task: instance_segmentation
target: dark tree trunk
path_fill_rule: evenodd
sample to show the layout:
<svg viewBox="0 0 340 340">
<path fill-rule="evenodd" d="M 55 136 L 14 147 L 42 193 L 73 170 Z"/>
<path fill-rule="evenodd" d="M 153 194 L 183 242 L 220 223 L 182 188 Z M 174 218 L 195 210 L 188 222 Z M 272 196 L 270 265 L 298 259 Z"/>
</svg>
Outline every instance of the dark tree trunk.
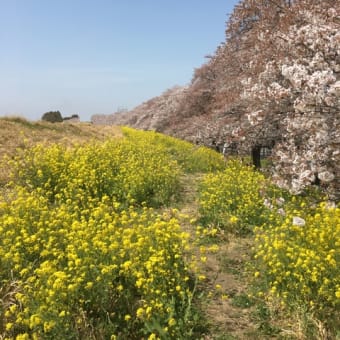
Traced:
<svg viewBox="0 0 340 340">
<path fill-rule="evenodd" d="M 321 185 L 321 182 L 319 178 L 318 177 L 318 173 L 315 173 L 315 178 L 313 182 L 310 184 L 314 185 L 319 186 Z"/>
<path fill-rule="evenodd" d="M 257 146 L 259 145 L 255 146 L 254 146 L 251 151 L 251 155 L 253 164 L 257 170 L 258 169 L 261 168 L 261 146 Z"/>
</svg>

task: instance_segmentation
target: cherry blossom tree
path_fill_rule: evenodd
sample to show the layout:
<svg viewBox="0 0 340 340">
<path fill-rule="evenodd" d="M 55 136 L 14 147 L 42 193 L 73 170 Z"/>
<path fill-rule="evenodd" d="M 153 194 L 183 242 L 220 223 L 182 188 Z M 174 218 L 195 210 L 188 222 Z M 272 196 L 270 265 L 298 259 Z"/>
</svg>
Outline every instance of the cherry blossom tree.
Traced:
<svg viewBox="0 0 340 340">
<path fill-rule="evenodd" d="M 280 185 L 288 188 L 297 193 L 302 191 L 305 187 L 311 184 L 320 184 L 328 188 L 334 196 L 339 196 L 340 130 L 340 84 L 339 80 L 340 64 L 340 43 L 339 8 L 334 1 L 297 1 L 287 11 L 288 20 L 283 20 L 280 30 L 267 37 L 268 41 L 285 53 L 277 54 L 276 58 L 266 63 L 264 70 L 257 75 L 243 80 L 245 86 L 243 96 L 247 104 L 247 116 L 250 126 L 257 130 L 264 130 L 264 136 L 277 138 L 274 151 L 275 169 L 274 177 Z"/>
<path fill-rule="evenodd" d="M 239 153 L 251 153 L 256 166 L 260 155 L 261 146 L 274 146 L 273 153 L 274 167 L 273 176 L 277 183 L 298 193 L 311 184 L 319 184 L 328 189 L 335 197 L 339 197 L 339 166 L 340 162 L 339 127 L 340 106 L 339 108 L 340 36 L 339 4 L 336 0 L 299 0 L 294 1 L 272 0 L 244 0 L 237 5 L 227 24 L 225 43 L 218 47 L 217 51 L 201 69 L 202 73 L 210 75 L 209 82 L 202 76 L 194 78 L 193 83 L 188 91 L 191 101 L 195 102 L 194 87 L 209 91 L 209 101 L 204 102 L 204 97 L 197 95 L 201 101 L 196 114 L 204 123 L 207 119 L 209 123 L 201 125 L 201 135 L 209 134 L 218 140 L 238 143 Z"/>
</svg>

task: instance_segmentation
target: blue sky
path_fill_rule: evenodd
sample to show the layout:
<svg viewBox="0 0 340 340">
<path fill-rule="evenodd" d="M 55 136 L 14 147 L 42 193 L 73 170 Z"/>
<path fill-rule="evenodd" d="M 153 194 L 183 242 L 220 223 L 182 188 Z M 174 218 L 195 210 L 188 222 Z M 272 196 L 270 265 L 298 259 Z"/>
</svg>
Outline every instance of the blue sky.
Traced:
<svg viewBox="0 0 340 340">
<path fill-rule="evenodd" d="M 79 114 L 83 121 L 89 120 L 92 114 L 107 114 L 115 112 L 119 108 L 130 109 L 176 85 L 185 85 L 190 82 L 194 69 L 200 66 L 206 61 L 205 56 L 214 52 L 219 44 L 225 40 L 225 22 L 238 0 L 59 0 L 0 0 L 0 115 L 20 115 L 32 120 L 40 119 L 44 111 L 59 110 L 63 116 Z"/>
</svg>

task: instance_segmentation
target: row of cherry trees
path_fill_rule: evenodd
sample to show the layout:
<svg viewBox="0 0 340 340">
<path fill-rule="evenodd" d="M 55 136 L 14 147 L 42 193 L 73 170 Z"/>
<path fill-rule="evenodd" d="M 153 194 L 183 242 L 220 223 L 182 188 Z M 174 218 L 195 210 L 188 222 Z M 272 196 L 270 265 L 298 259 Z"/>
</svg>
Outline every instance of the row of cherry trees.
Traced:
<svg viewBox="0 0 340 340">
<path fill-rule="evenodd" d="M 281 186 L 286 187 L 297 193 L 310 184 L 320 184 L 328 188 L 333 195 L 339 196 L 340 132 L 340 6 L 337 0 L 298 0 L 294 1 L 274 0 L 243 0 L 237 6 L 227 22 L 226 42 L 220 46 L 208 62 L 196 71 L 184 109 L 186 115 L 191 114 L 203 120 L 207 119 L 216 126 L 208 127 L 214 139 L 224 142 L 236 142 L 241 153 L 252 151 L 253 157 L 263 146 L 273 147 L 274 178 Z M 204 97 L 203 107 L 201 102 Z"/>
<path fill-rule="evenodd" d="M 195 70 L 190 86 L 183 88 L 174 88 L 121 116 L 117 115 L 117 122 L 145 129 L 153 129 L 193 141 L 208 144 L 213 142 L 237 145 L 239 154 L 252 154 L 255 162 L 261 147 L 271 147 L 274 164 L 273 177 L 277 183 L 297 193 L 312 183 L 323 185 L 333 196 L 339 197 L 340 156 L 340 7 L 337 0 L 243 0 L 235 7 L 226 24 L 226 39 L 204 65 Z"/>
</svg>

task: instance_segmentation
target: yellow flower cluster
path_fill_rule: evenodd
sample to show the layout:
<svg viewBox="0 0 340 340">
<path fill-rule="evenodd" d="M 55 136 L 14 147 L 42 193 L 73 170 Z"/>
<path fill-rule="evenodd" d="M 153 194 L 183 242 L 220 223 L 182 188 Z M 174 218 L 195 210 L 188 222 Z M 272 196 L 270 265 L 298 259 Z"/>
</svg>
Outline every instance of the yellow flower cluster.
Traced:
<svg viewBox="0 0 340 340">
<path fill-rule="evenodd" d="M 13 164 L 15 169 L 14 178 L 19 183 L 44 190 L 45 194 L 52 200 L 79 200 L 79 204 L 84 204 L 82 197 L 101 197 L 105 195 L 116 198 L 119 202 L 132 203 L 145 203 L 156 206 L 169 203 L 178 190 L 180 170 L 175 160 L 170 160 L 162 148 L 155 146 L 151 147 L 143 141 L 135 142 L 124 139 L 116 139 L 101 143 L 91 143 L 87 145 L 68 149 L 60 145 L 54 145 L 47 148 L 41 144 L 26 151 L 23 157 L 17 158 Z"/>
<path fill-rule="evenodd" d="M 200 186 L 200 195 L 199 199 L 201 219 L 205 225 L 211 225 L 220 227 L 235 233 L 243 233 L 254 226 L 262 223 L 266 209 L 263 203 L 263 198 L 261 195 L 261 191 L 266 181 L 264 177 L 261 173 L 254 171 L 252 167 L 246 166 L 236 160 L 232 160 L 227 163 L 227 168 L 221 172 L 209 174 L 205 176 Z"/>
<path fill-rule="evenodd" d="M 301 305 L 305 306 L 324 321 L 340 307 L 340 209 L 336 207 L 329 207 L 326 203 L 322 203 L 315 207 L 309 207 L 307 203 L 302 200 L 294 200 L 284 206 L 285 212 L 283 216 L 273 211 L 267 223 L 255 229 L 256 239 L 255 257 L 258 266 L 255 272 L 255 276 L 264 281 L 265 285 L 270 287 L 270 294 L 282 299 L 287 307 Z"/>
<path fill-rule="evenodd" d="M 337 314 L 340 304 L 340 209 L 333 204 L 317 203 L 323 200 L 317 191 L 311 190 L 303 196 L 293 196 L 271 184 L 262 174 L 234 160 L 229 162 L 226 169 L 222 172 L 206 175 L 200 186 L 200 195 L 199 199 L 201 220 L 204 226 L 197 229 L 198 237 L 202 234 L 208 235 L 219 228 L 236 233 L 242 233 L 250 229 L 255 232 L 254 263 L 254 283 L 259 291 L 259 297 L 266 297 L 271 301 L 278 299 L 282 306 L 295 313 L 299 310 L 304 310 L 330 329 L 335 328 L 334 324 L 338 325 Z"/>
<path fill-rule="evenodd" d="M 1 304 L 0 333 L 4 339 L 109 338 L 177 338 L 185 335 L 185 327 L 193 328 L 194 320 L 190 320 L 190 312 L 193 290 L 189 263 L 184 260 L 188 247 L 188 235 L 182 231 L 174 214 L 156 214 L 152 207 L 169 203 L 178 191 L 179 176 L 182 170 L 175 155 L 169 159 L 170 149 L 179 153 L 181 146 L 171 146 L 171 140 L 153 133 L 145 133 L 129 130 L 131 136 L 102 143 L 92 143 L 67 149 L 57 145 L 49 147 L 37 146 L 27 151 L 11 165 L 15 170 L 10 192 L 0 198 L 0 286 L 8 288 L 8 301 Z"/>
<path fill-rule="evenodd" d="M 134 328 L 142 328 L 145 323 L 155 320 L 164 325 L 176 314 L 191 294 L 187 281 L 188 269 L 184 261 L 183 253 L 187 245 L 187 234 L 182 232 L 176 219 L 157 215 L 148 207 L 139 212 L 132 208 L 118 212 L 106 196 L 99 200 L 90 199 L 84 211 L 75 203 L 69 202 L 52 207 L 48 200 L 36 192 L 27 192 L 24 188 L 18 189 L 10 203 L 1 202 L 1 211 L 0 226 L 2 236 L 0 249 L 1 277 L 2 284 L 7 285 L 14 278 L 20 282 L 20 289 L 11 303 L 5 311 L 6 334 L 12 335 L 29 333 L 45 339 L 58 337 L 65 338 L 71 334 L 76 338 L 81 337 L 74 325 L 85 327 L 85 322 L 97 329 L 103 322 L 106 332 L 117 333 Z M 83 313 L 84 319 L 78 318 Z"/>
<path fill-rule="evenodd" d="M 176 160 L 183 170 L 190 173 L 203 172 L 207 172 L 225 169 L 225 164 L 223 155 L 209 148 L 202 146 L 197 146 L 185 141 L 151 131 L 147 132 L 135 130 L 130 128 L 124 127 L 123 132 L 125 136 L 132 140 L 137 141 L 141 140 L 149 145 L 157 145 L 163 148 L 164 152 L 168 154 L 172 159 Z"/>
</svg>

